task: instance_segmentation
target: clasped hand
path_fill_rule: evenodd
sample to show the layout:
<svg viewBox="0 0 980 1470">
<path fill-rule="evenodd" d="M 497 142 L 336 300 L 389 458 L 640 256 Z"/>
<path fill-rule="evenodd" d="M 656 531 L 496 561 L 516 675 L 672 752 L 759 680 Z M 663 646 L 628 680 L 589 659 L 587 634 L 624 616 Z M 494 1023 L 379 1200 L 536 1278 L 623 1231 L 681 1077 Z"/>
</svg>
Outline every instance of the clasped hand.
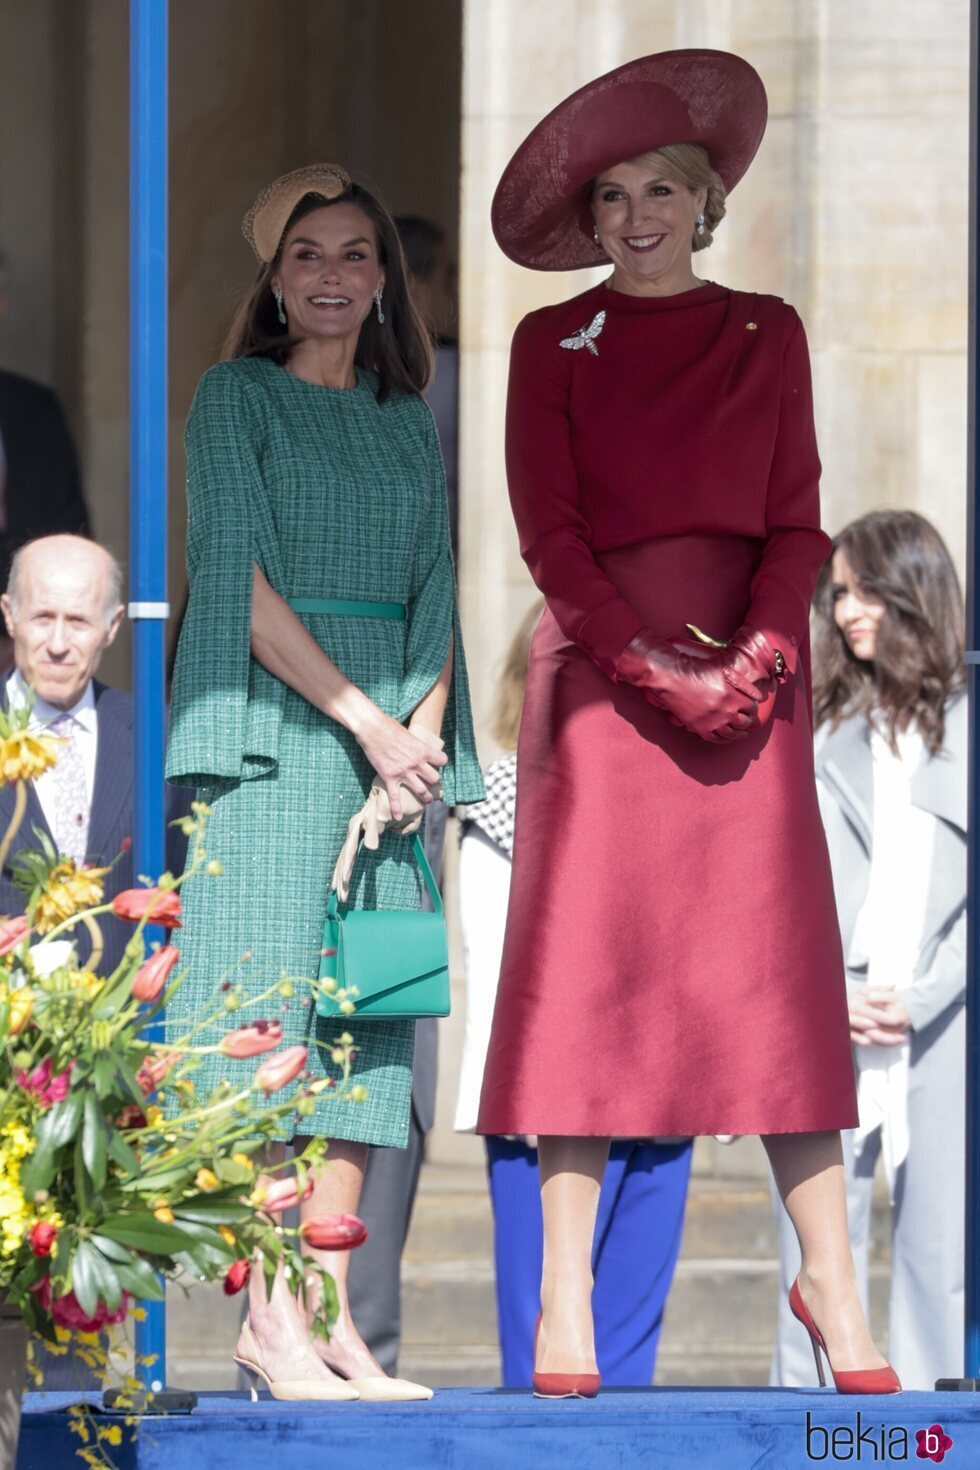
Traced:
<svg viewBox="0 0 980 1470">
<path fill-rule="evenodd" d="M 350 819 L 346 838 L 334 868 L 331 885 L 342 901 L 346 901 L 357 852 L 362 838 L 367 849 L 377 850 L 381 834 L 390 829 L 404 835 L 412 835 L 420 829 L 426 806 L 442 795 L 438 769 L 448 762 L 442 739 L 420 724 L 408 729 L 385 716 L 388 725 L 379 736 L 362 738 L 361 743 L 377 774 L 362 808 Z"/>
<path fill-rule="evenodd" d="M 776 677 L 776 657 L 762 633 L 743 625 L 723 648 L 710 648 L 685 639 L 665 640 L 645 631 L 636 636 L 616 661 L 617 678 L 641 688 L 650 702 L 667 712 L 672 722 L 714 744 L 742 740 L 760 725 L 760 705 L 774 691 Z"/>
<path fill-rule="evenodd" d="M 912 1027 L 911 1017 L 906 1009 L 896 998 L 894 991 L 870 988 L 865 992 L 848 994 L 849 1027 L 852 1044 L 862 1047 L 874 1044 L 889 1046 L 899 1045 L 906 1039 Z"/>
</svg>

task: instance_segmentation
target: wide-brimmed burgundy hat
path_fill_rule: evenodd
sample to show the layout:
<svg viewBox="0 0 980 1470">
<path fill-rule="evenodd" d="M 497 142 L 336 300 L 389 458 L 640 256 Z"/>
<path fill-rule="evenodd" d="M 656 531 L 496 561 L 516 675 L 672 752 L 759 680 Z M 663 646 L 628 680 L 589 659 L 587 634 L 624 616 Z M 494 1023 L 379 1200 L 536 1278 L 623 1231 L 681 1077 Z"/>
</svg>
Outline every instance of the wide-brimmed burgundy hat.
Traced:
<svg viewBox="0 0 980 1470">
<path fill-rule="evenodd" d="M 603 264 L 609 257 L 594 243 L 589 182 L 604 169 L 660 147 L 682 143 L 700 143 L 729 193 L 750 165 L 765 131 L 768 104 L 763 83 L 753 67 L 736 55 L 715 50 L 687 49 L 659 53 L 628 62 L 579 89 L 548 114 L 518 149 L 504 171 L 492 202 L 491 219 L 496 239 L 507 257 L 534 270 L 567 270 Z"/>
</svg>

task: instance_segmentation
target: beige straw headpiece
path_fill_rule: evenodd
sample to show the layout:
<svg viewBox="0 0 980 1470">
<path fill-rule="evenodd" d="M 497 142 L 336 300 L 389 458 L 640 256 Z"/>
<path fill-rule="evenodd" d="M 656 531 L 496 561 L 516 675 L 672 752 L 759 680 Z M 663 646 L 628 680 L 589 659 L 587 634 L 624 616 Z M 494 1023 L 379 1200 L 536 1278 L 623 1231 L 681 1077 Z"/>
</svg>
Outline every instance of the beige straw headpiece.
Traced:
<svg viewBox="0 0 980 1470">
<path fill-rule="evenodd" d="M 320 195 L 326 200 L 334 200 L 346 192 L 352 183 L 349 174 L 339 165 L 324 163 L 304 167 L 282 175 L 262 190 L 242 221 L 242 231 L 260 263 L 268 264 L 275 257 L 286 225 L 297 204 L 308 194 Z"/>
</svg>

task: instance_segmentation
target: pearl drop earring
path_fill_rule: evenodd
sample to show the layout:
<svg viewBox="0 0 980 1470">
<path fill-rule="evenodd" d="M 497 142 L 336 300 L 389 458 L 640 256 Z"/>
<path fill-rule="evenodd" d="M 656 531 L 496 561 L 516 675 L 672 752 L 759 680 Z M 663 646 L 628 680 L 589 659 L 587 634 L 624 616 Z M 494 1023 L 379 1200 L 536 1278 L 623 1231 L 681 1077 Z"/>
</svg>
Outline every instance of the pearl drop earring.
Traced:
<svg viewBox="0 0 980 1470">
<path fill-rule="evenodd" d="M 703 236 L 705 232 L 705 216 L 703 212 L 698 212 L 696 219 L 696 232 L 699 236 Z"/>
<path fill-rule="evenodd" d="M 276 286 L 273 290 L 273 294 L 277 306 L 278 320 L 281 325 L 286 325 L 287 319 L 283 306 L 283 293 L 281 287 Z"/>
</svg>

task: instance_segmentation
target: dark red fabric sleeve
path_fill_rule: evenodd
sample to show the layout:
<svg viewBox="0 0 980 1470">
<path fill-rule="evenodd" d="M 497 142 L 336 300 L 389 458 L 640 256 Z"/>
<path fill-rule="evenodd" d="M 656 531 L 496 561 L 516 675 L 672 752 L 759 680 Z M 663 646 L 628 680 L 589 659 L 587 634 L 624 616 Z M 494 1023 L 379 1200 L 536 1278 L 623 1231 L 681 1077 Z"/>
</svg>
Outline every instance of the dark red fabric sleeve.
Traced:
<svg viewBox="0 0 980 1470">
<path fill-rule="evenodd" d="M 766 541 L 762 561 L 750 587 L 750 604 L 744 622 L 763 633 L 773 648 L 782 651 L 788 671 L 795 674 L 799 648 L 807 638 L 810 607 L 818 573 L 831 550 L 831 540 L 820 528 L 819 488 L 820 466 L 814 430 L 810 365 L 805 331 L 796 313 L 791 311 L 792 321 L 783 359 L 779 419 L 769 478 L 766 505 Z"/>
<path fill-rule="evenodd" d="M 562 333 L 549 318 L 537 313 L 525 318 L 516 329 L 511 353 L 506 422 L 506 460 L 509 492 L 524 560 L 564 634 L 583 649 L 609 677 L 614 677 L 615 659 L 645 624 L 601 570 L 591 550 L 589 527 L 580 508 L 577 475 L 570 442 L 568 351 L 557 346 Z"/>
</svg>

